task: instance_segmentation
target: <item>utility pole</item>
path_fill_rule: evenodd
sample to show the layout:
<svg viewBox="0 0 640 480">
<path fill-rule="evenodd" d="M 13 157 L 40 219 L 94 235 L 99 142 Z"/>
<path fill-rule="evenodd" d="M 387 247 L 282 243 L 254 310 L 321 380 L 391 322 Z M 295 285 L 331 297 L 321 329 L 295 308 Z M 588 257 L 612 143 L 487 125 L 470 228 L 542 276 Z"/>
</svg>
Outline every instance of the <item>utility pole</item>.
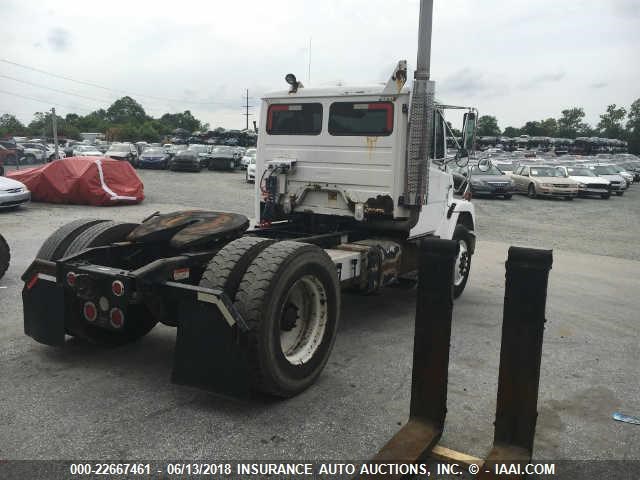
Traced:
<svg viewBox="0 0 640 480">
<path fill-rule="evenodd" d="M 248 89 L 246 89 L 245 101 L 245 105 L 243 105 L 244 110 L 245 108 L 245 113 L 241 114 L 245 117 L 246 121 L 246 125 L 245 129 L 248 130 L 249 128 L 249 116 L 254 114 L 249 112 L 249 109 L 254 107 L 249 105 L 249 100 Z"/>
<path fill-rule="evenodd" d="M 58 144 L 57 127 L 57 121 L 55 108 L 52 108 L 52 125 L 53 135 L 55 150 L 54 158 L 57 160 L 59 159 L 59 148 Z"/>
</svg>

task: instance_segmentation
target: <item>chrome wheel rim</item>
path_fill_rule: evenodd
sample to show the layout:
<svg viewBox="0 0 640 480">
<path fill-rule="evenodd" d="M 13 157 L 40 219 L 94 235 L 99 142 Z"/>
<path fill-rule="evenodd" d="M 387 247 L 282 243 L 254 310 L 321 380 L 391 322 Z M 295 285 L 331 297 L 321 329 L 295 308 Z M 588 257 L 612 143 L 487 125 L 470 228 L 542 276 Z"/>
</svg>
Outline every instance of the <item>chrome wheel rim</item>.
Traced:
<svg viewBox="0 0 640 480">
<path fill-rule="evenodd" d="M 283 354 L 287 361 L 294 365 L 300 365 L 310 361 L 319 348 L 325 333 L 328 319 L 327 296 L 324 286 L 315 276 L 305 275 L 295 282 L 290 289 L 284 302 L 280 314 L 280 344 Z"/>
<path fill-rule="evenodd" d="M 461 285 L 468 274 L 469 268 L 469 254 L 467 245 L 465 241 L 461 240 L 459 242 L 459 250 L 458 254 L 456 258 L 454 274 L 454 285 L 457 287 Z"/>
</svg>

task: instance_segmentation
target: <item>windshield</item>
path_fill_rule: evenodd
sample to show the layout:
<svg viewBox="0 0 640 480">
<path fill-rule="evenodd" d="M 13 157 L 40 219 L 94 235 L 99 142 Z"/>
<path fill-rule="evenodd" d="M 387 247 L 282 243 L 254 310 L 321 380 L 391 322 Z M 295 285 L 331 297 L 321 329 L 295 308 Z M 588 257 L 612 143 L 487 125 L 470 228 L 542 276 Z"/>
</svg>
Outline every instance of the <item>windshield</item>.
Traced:
<svg viewBox="0 0 640 480">
<path fill-rule="evenodd" d="M 129 150 L 129 146 L 125 144 L 118 144 L 116 145 L 112 145 L 109 149 L 110 151 L 121 152 L 128 152 Z"/>
<path fill-rule="evenodd" d="M 143 153 L 146 155 L 164 155 L 164 150 L 161 148 L 146 148 Z"/>
<path fill-rule="evenodd" d="M 560 170 L 554 167 L 531 167 L 530 172 L 532 177 L 565 177 L 564 173 Z"/>
<path fill-rule="evenodd" d="M 488 169 L 489 170 L 484 171 L 482 170 L 477 166 L 472 167 L 471 172 L 472 175 L 504 175 L 504 173 L 496 167 L 494 165 L 490 165 Z"/>
<path fill-rule="evenodd" d="M 514 165 L 509 163 L 495 163 L 496 167 L 502 171 L 513 171 L 514 169 Z"/>
<path fill-rule="evenodd" d="M 176 153 L 180 151 L 188 149 L 186 145 L 172 145 L 169 149 L 170 152 L 172 153 Z"/>
<path fill-rule="evenodd" d="M 594 169 L 595 173 L 599 175 L 615 174 L 617 173 L 615 169 L 611 166 L 595 166 Z"/>
<path fill-rule="evenodd" d="M 213 150 L 213 152 L 218 153 L 233 153 L 234 151 L 235 150 L 231 147 L 215 147 Z"/>
<path fill-rule="evenodd" d="M 187 149 L 197 153 L 207 153 L 209 149 L 208 148 L 207 146 L 203 145 L 192 145 Z"/>
<path fill-rule="evenodd" d="M 87 151 L 91 151 L 96 150 L 92 147 L 88 146 L 79 146 L 75 149 L 78 151 L 82 151 L 80 152 Z"/>
<path fill-rule="evenodd" d="M 581 168 L 569 167 L 568 166 L 567 171 L 570 176 L 586 176 L 590 177 L 597 176 L 590 169 L 586 168 Z"/>
</svg>

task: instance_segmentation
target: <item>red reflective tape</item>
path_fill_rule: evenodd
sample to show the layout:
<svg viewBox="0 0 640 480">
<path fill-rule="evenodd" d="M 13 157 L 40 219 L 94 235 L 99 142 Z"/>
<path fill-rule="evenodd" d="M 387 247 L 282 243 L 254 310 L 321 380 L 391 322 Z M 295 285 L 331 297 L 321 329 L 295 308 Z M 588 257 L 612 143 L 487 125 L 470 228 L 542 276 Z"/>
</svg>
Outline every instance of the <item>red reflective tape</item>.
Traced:
<svg viewBox="0 0 640 480">
<path fill-rule="evenodd" d="M 282 105 L 272 105 L 269 107 L 268 114 L 267 129 L 269 132 L 272 128 L 273 120 L 273 112 L 276 111 L 288 111 L 289 107 L 289 105 L 284 105 L 280 104 Z"/>
<path fill-rule="evenodd" d="M 31 290 L 33 286 L 37 283 L 38 279 L 38 274 L 35 274 L 29 281 L 26 286 L 27 290 Z"/>
</svg>

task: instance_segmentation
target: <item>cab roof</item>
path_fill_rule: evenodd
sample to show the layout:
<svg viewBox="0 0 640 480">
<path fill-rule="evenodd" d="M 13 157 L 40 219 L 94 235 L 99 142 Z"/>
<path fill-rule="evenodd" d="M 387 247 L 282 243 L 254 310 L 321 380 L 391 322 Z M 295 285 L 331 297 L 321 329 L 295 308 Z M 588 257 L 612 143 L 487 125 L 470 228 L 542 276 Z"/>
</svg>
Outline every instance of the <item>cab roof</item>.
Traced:
<svg viewBox="0 0 640 480">
<path fill-rule="evenodd" d="M 336 86 L 331 87 L 307 88 L 301 87 L 294 93 L 289 93 L 289 89 L 266 93 L 262 98 L 264 99 L 287 98 L 315 98 L 351 96 L 367 96 L 378 95 L 383 96 L 410 94 L 410 88 L 405 86 L 398 91 L 393 93 L 385 92 L 385 84 L 375 84 L 373 85 L 356 86 L 352 85 Z"/>
</svg>

